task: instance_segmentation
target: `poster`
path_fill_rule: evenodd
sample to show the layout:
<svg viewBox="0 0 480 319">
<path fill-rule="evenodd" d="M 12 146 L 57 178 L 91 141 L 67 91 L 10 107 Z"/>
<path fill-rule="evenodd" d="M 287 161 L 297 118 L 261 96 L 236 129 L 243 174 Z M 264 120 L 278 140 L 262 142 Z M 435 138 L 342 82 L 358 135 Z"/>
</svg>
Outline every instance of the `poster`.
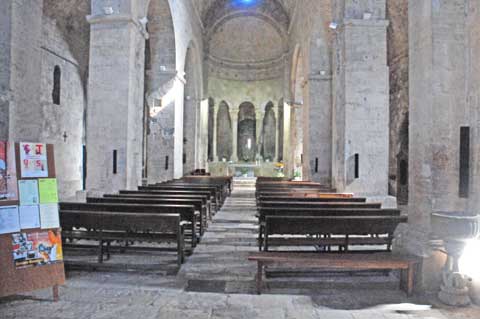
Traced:
<svg viewBox="0 0 480 319">
<path fill-rule="evenodd" d="M 37 180 L 19 180 L 18 183 L 20 203 L 20 205 L 35 205 L 39 204 L 39 199 L 38 184 Z"/>
<path fill-rule="evenodd" d="M 31 233 L 18 233 L 12 234 L 12 246 L 14 263 L 17 268 L 21 268 L 31 266 L 45 265 L 55 263 L 63 260 L 63 255 L 62 250 L 60 233 L 52 230 L 48 231 Z"/>
<path fill-rule="evenodd" d="M 37 205 L 33 205 L 31 206 L 19 206 L 19 212 L 20 228 L 23 229 L 40 228 L 40 221 L 39 206 Z"/>
<path fill-rule="evenodd" d="M 18 200 L 17 187 L 16 165 L 15 158 L 15 153 L 14 144 L 9 142 L 4 141 L 0 141 L 0 200 Z"/>
<path fill-rule="evenodd" d="M 47 153 L 47 149 L 46 144 L 38 143 L 20 143 L 19 152 L 20 150 L 21 177 L 48 177 Z"/>
<path fill-rule="evenodd" d="M 60 226 L 59 217 L 59 213 L 58 204 L 41 204 L 40 207 L 40 224 L 42 229 L 57 228 L 61 227 Z"/>
<path fill-rule="evenodd" d="M 18 206 L 2 206 L 4 207 L 0 207 L 0 234 L 3 234 L 16 232 L 20 231 L 20 227 L 18 210 Z"/>
<path fill-rule="evenodd" d="M 39 179 L 38 181 L 38 185 L 40 198 L 40 202 L 41 204 L 45 204 L 58 203 L 58 197 L 57 180 L 54 178 L 51 178 L 47 179 Z"/>
</svg>

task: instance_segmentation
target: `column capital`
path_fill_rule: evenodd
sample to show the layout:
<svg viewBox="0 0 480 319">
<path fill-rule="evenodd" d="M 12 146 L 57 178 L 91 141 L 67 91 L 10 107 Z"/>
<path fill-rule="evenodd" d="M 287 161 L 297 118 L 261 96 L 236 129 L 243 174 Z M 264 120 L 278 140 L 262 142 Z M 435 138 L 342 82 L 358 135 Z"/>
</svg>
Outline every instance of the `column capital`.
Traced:
<svg viewBox="0 0 480 319">
<path fill-rule="evenodd" d="M 85 18 L 90 25 L 101 24 L 108 24 L 123 23 L 128 24 L 130 23 L 137 27 L 137 29 L 142 36 L 146 39 L 148 39 L 149 35 L 146 29 L 146 25 L 145 25 L 131 15 L 122 13 L 123 14 L 103 14 L 89 15 Z"/>
</svg>

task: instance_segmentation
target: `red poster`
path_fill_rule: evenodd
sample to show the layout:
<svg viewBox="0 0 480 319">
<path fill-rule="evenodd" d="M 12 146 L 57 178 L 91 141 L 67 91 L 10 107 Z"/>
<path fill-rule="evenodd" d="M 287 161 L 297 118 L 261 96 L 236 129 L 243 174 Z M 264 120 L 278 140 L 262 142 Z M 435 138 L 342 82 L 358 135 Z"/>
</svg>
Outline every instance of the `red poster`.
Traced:
<svg viewBox="0 0 480 319">
<path fill-rule="evenodd" d="M 4 141 L 0 141 L 0 200 L 16 200 L 18 199 L 16 170 L 15 159 L 14 144 Z"/>
</svg>

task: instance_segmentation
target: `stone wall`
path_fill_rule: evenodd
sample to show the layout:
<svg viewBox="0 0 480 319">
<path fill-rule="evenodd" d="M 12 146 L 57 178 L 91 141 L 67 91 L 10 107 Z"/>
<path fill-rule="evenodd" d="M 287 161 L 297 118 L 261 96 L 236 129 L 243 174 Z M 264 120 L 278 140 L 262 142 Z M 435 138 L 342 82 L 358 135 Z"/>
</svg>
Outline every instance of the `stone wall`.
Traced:
<svg viewBox="0 0 480 319">
<path fill-rule="evenodd" d="M 43 44 L 41 48 L 42 74 L 40 93 L 40 105 L 36 106 L 42 110 L 42 136 L 41 141 L 55 145 L 56 170 L 58 178 L 60 199 L 64 200 L 75 196 L 75 192 L 82 189 L 83 173 L 82 158 L 84 134 L 84 114 L 85 104 L 84 89 L 82 81 L 82 70 L 72 54 L 68 45 L 54 20 L 44 16 L 43 23 Z M 52 104 L 53 74 L 55 66 L 59 66 L 61 71 L 61 86 L 60 105 Z"/>
<path fill-rule="evenodd" d="M 12 8 L 11 1 L 0 1 L 0 30 L 3 30 L 0 34 L 0 139 L 3 140 L 8 139 L 9 131 L 9 119 L 10 97 L 11 96 L 10 89 L 11 59 L 11 36 Z"/>
</svg>

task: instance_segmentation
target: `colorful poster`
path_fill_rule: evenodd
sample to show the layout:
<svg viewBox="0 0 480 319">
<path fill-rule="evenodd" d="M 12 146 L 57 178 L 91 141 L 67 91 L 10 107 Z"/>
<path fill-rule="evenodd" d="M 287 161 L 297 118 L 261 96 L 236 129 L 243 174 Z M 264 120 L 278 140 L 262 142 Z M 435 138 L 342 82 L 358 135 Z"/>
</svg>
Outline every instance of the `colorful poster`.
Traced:
<svg viewBox="0 0 480 319">
<path fill-rule="evenodd" d="M 4 141 L 0 141 L 0 200 L 18 200 L 17 187 L 16 165 L 15 158 L 15 153 L 14 144 Z"/>
<path fill-rule="evenodd" d="M 37 180 L 19 180 L 18 183 L 20 203 L 20 205 L 38 205 L 39 203 L 39 197 L 38 184 Z"/>
<path fill-rule="evenodd" d="M 14 263 L 17 268 L 22 268 L 30 266 L 45 265 L 55 263 L 63 260 L 63 255 L 62 250 L 60 233 L 52 230 L 46 231 L 31 233 L 18 233 L 12 234 L 12 243 Z"/>
<path fill-rule="evenodd" d="M 19 206 L 19 216 L 21 230 L 22 229 L 40 228 L 40 221 L 39 206 L 37 205 L 34 205 L 30 206 Z"/>
<path fill-rule="evenodd" d="M 41 204 L 40 207 L 40 220 L 41 228 L 44 229 L 55 228 L 59 228 L 60 226 L 59 217 L 59 213 L 58 204 Z"/>
<path fill-rule="evenodd" d="M 38 182 L 40 201 L 41 204 L 45 204 L 58 203 L 58 195 L 57 182 L 56 178 L 51 178 L 47 179 L 39 179 Z"/>
<path fill-rule="evenodd" d="M 38 143 L 20 143 L 20 151 L 21 173 L 21 177 L 48 177 L 47 150 L 46 144 Z"/>
<path fill-rule="evenodd" d="M 0 207 L 0 234 L 4 234 L 16 232 L 20 231 L 20 227 L 18 210 L 18 206 L 2 206 L 4 207 Z"/>
</svg>

